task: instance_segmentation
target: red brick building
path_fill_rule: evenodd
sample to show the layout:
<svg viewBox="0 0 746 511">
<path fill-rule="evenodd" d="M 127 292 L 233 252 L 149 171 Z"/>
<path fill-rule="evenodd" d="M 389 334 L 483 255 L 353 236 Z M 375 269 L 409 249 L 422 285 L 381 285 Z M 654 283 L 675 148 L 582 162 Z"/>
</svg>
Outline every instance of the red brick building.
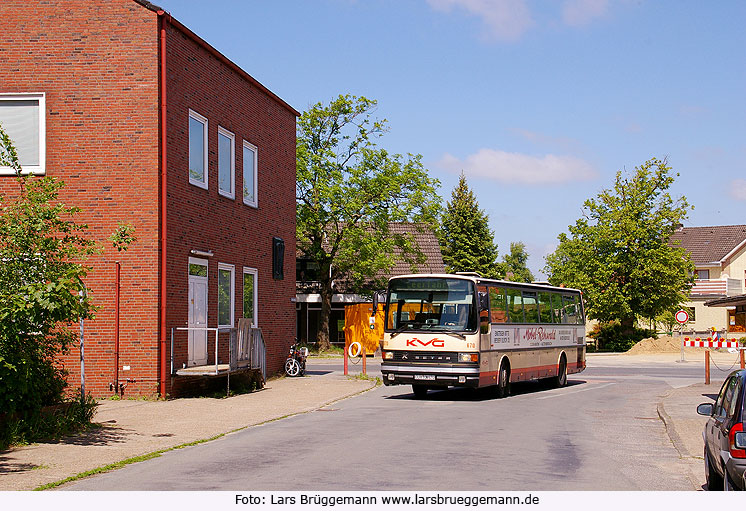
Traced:
<svg viewBox="0 0 746 511">
<path fill-rule="evenodd" d="M 127 382 L 127 394 L 171 393 L 171 328 L 199 324 L 210 327 L 235 326 L 239 317 L 250 316 L 262 328 L 267 347 L 267 372 L 279 371 L 295 332 L 295 122 L 298 112 L 172 17 L 148 2 L 136 0 L 64 0 L 39 3 L 20 0 L 4 0 L 0 6 L 0 121 L 15 143 L 25 171 L 64 179 L 63 202 L 83 208 L 78 220 L 89 225 L 89 235 L 101 243 L 102 253 L 89 261 L 92 268 L 86 283 L 100 310 L 85 328 L 85 388 L 97 396 L 110 394 L 109 385 L 116 380 Z M 190 339 L 185 331 L 175 335 L 173 367 L 214 363 L 212 337 Z M 116 252 L 108 238 L 120 222 L 133 224 L 137 241 L 125 252 Z M 121 264 L 118 365 L 115 351 L 116 327 L 115 298 L 117 261 Z M 81 380 L 77 348 L 63 360 L 73 386 Z M 13 195 L 17 186 L 8 169 L 0 169 L 0 194 Z M 281 246 L 284 241 L 284 255 L 273 273 L 273 246 Z M 227 358 L 227 348 L 222 348 L 218 358 Z"/>
</svg>

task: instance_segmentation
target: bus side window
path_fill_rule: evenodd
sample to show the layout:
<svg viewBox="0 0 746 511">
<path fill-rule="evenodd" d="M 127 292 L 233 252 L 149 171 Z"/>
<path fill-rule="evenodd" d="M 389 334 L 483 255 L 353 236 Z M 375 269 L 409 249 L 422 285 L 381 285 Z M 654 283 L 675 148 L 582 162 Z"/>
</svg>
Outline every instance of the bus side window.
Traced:
<svg viewBox="0 0 746 511">
<path fill-rule="evenodd" d="M 509 314 L 509 321 L 512 323 L 524 323 L 522 297 L 520 289 L 513 289 L 509 288 L 506 289 L 508 310 Z"/>
<path fill-rule="evenodd" d="M 563 315 L 562 298 L 560 294 L 556 293 L 551 293 L 551 302 L 553 321 L 556 324 L 563 324 Z"/>
<path fill-rule="evenodd" d="M 523 305 L 526 323 L 539 323 L 539 316 L 537 304 L 537 297 L 535 292 L 529 292 L 523 291 Z"/>
<path fill-rule="evenodd" d="M 580 325 L 584 324 L 583 311 L 581 305 L 581 297 L 575 294 L 574 299 L 576 315 L 576 324 Z"/>
<path fill-rule="evenodd" d="M 490 287 L 489 290 L 490 303 L 491 319 L 491 323 L 507 323 L 507 308 L 504 289 L 499 287 Z"/>
<path fill-rule="evenodd" d="M 544 291 L 538 292 L 539 304 L 539 313 L 540 317 L 539 322 L 542 323 L 552 323 L 551 293 Z"/>
<path fill-rule="evenodd" d="M 576 324 L 577 322 L 576 304 L 573 296 L 563 295 L 563 301 L 564 309 L 566 312 L 565 316 L 562 318 L 567 320 L 562 323 L 572 324 Z"/>
</svg>

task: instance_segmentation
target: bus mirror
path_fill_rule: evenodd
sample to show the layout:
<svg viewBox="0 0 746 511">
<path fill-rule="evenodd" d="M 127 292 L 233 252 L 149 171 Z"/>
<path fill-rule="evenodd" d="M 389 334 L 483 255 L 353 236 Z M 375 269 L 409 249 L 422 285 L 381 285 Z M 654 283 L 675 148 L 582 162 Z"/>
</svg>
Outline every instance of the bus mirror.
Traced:
<svg viewBox="0 0 746 511">
<path fill-rule="evenodd" d="M 479 304 L 479 308 L 480 312 L 488 310 L 489 307 L 488 302 L 488 294 L 485 292 L 479 292 L 478 295 Z"/>
<path fill-rule="evenodd" d="M 385 303 L 385 292 L 381 291 L 377 291 L 373 293 L 373 305 L 371 313 L 371 316 L 375 316 L 377 312 L 379 303 Z"/>
</svg>

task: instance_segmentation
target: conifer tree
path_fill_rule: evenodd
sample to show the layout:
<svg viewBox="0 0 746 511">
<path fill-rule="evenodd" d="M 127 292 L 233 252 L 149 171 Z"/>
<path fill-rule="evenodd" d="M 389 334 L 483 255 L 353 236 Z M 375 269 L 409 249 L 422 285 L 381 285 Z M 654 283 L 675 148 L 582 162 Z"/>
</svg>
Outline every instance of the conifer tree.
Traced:
<svg viewBox="0 0 746 511">
<path fill-rule="evenodd" d="M 468 186 L 463 172 L 458 183 L 452 193 L 452 199 L 447 205 L 447 209 L 443 217 L 441 237 L 441 245 L 443 256 L 447 271 L 451 272 L 464 271 L 472 271 L 477 272 L 486 277 L 498 278 L 502 275 L 501 266 L 497 261 L 498 255 L 498 248 L 494 241 L 494 233 L 489 229 L 487 213 L 481 210 L 473 193 Z"/>
<path fill-rule="evenodd" d="M 505 274 L 505 279 L 516 282 L 526 282 L 531 283 L 534 279 L 534 275 L 527 266 L 528 255 L 525 249 L 525 244 L 521 242 L 510 242 L 510 253 L 503 256 L 503 270 Z"/>
</svg>

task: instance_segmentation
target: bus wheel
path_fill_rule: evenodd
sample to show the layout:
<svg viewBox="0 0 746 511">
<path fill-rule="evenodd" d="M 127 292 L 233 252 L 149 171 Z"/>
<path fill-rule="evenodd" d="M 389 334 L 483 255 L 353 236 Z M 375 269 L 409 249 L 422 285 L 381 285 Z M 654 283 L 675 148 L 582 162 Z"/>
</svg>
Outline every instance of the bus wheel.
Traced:
<svg viewBox="0 0 746 511">
<path fill-rule="evenodd" d="M 507 397 L 510 393 L 510 373 L 508 364 L 505 362 L 503 362 L 500 368 L 498 381 L 497 385 L 496 394 L 498 398 L 502 398 Z"/>
<path fill-rule="evenodd" d="M 426 397 L 428 391 L 428 387 L 424 385 L 418 385 L 414 384 L 412 385 L 414 396 L 418 399 L 422 399 Z"/>
<path fill-rule="evenodd" d="M 553 378 L 553 382 L 556 387 L 564 387 L 567 383 L 567 363 L 564 354 L 561 357 L 557 376 Z"/>
</svg>

